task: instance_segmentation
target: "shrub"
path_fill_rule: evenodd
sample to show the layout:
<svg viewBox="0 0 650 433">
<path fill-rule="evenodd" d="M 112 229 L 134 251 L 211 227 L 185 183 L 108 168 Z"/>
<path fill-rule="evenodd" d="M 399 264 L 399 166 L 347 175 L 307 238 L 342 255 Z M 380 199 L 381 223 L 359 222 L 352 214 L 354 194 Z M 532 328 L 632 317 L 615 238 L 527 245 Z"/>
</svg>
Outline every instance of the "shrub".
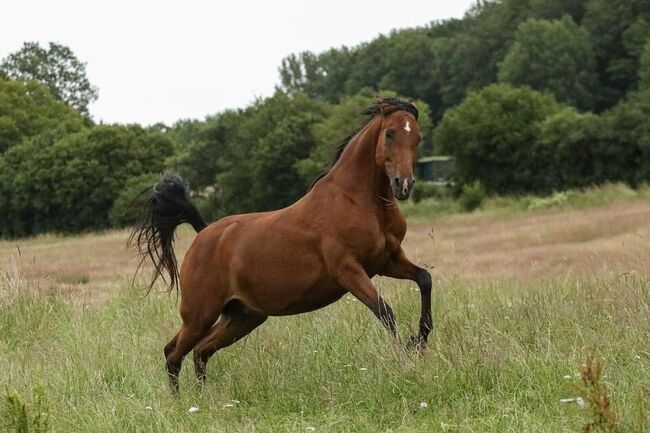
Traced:
<svg viewBox="0 0 650 433">
<path fill-rule="evenodd" d="M 43 400 L 41 388 L 34 389 L 34 396 L 31 404 L 24 402 L 17 393 L 7 391 L 3 396 L 0 409 L 0 431 L 11 433 L 44 433 L 48 431 L 48 416 Z"/>
<path fill-rule="evenodd" d="M 481 206 L 487 195 L 486 190 L 482 183 L 478 180 L 469 184 L 465 184 L 463 187 L 461 196 L 460 197 L 460 204 L 462 208 L 466 211 L 470 212 L 476 209 Z"/>
<path fill-rule="evenodd" d="M 545 175 L 553 164 L 548 158 L 549 150 L 539 147 L 540 122 L 563 108 L 552 96 L 539 93 L 529 88 L 515 88 L 502 84 L 488 86 L 480 92 L 473 92 L 456 108 L 448 110 L 435 133 L 435 141 L 441 146 L 443 151 L 455 156 L 456 175 L 461 185 L 479 179 L 487 191 L 500 193 L 541 192 L 546 190 Z"/>
<path fill-rule="evenodd" d="M 436 183 L 432 182 L 418 182 L 415 187 L 412 197 L 414 202 L 418 203 L 423 200 L 433 198 L 446 198 L 450 196 L 451 192 L 449 186 Z"/>
<path fill-rule="evenodd" d="M 121 194 L 128 178 L 146 173 L 162 171 L 165 159 L 173 152 L 173 144 L 170 139 L 159 133 L 150 132 L 138 126 L 117 126 L 102 125 L 57 139 L 45 139 L 41 136 L 13 147 L 0 158 L 0 203 L 4 207 L 0 217 L 0 234 L 7 236 L 29 235 L 46 231 L 77 232 L 89 229 L 102 229 L 110 226 L 109 214 L 117 197 Z"/>
</svg>

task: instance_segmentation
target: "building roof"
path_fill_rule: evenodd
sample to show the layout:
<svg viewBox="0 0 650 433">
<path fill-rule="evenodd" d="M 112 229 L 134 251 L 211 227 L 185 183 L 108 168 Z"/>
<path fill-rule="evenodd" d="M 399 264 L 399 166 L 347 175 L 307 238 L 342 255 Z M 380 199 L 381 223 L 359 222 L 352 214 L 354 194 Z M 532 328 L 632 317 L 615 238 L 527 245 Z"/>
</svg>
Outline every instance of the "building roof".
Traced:
<svg viewBox="0 0 650 433">
<path fill-rule="evenodd" d="M 449 161 L 453 160 L 453 157 L 449 156 L 428 156 L 426 157 L 418 158 L 417 163 L 425 163 L 437 161 Z"/>
</svg>

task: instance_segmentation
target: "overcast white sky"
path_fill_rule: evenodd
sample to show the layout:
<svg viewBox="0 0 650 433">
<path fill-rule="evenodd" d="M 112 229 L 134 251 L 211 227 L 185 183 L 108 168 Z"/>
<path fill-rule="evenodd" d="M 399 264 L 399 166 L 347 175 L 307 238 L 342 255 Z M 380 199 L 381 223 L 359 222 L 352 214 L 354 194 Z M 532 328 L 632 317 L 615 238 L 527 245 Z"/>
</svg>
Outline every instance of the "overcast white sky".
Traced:
<svg viewBox="0 0 650 433">
<path fill-rule="evenodd" d="M 96 121 L 151 124 L 161 121 L 170 124 L 180 119 L 201 118 L 227 108 L 243 107 L 259 96 L 269 96 L 279 81 L 278 66 L 286 55 L 306 50 L 318 52 L 343 45 L 353 46 L 393 29 L 423 25 L 433 20 L 461 16 L 476 0 L 436 0 L 386 1 L 325 0 L 316 2 L 295 0 L 242 1 L 162 1 L 116 0 L 108 1 L 40 0 L 3 1 L 0 19 L 0 58 L 19 49 L 24 41 L 56 42 L 69 46 L 81 60 L 87 62 L 88 79 L 100 89 L 99 99 L 89 109 Z"/>
</svg>

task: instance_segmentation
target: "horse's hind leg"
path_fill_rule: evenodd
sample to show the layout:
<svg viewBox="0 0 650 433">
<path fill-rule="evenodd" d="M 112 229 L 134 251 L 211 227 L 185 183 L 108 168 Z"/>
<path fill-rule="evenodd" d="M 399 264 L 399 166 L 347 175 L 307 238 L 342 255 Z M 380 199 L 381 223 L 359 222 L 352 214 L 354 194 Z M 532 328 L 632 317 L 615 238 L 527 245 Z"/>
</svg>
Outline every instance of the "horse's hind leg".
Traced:
<svg viewBox="0 0 650 433">
<path fill-rule="evenodd" d="M 179 332 L 165 347 L 166 367 L 170 385 L 173 393 L 178 393 L 179 387 L 178 376 L 181 369 L 182 360 L 209 331 L 211 326 L 217 319 L 221 311 L 221 305 L 217 307 L 213 305 L 210 312 L 202 315 L 196 314 L 182 314 L 183 320 L 183 324 Z"/>
<path fill-rule="evenodd" d="M 194 349 L 194 360 L 197 379 L 200 385 L 204 384 L 206 377 L 206 364 L 210 357 L 217 351 L 233 344 L 250 333 L 267 319 L 267 316 L 261 315 L 250 310 L 238 301 L 231 301 L 226 307 L 219 318 L 218 322 L 214 325 L 208 334 L 203 337 Z"/>
</svg>

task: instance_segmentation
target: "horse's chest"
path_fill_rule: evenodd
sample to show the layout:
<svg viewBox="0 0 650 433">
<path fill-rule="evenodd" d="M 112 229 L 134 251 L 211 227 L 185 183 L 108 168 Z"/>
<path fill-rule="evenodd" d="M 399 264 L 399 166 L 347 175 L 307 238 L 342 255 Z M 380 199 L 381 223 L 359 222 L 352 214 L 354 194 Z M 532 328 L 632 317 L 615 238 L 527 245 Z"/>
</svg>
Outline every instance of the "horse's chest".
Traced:
<svg viewBox="0 0 650 433">
<path fill-rule="evenodd" d="M 392 230 L 384 230 L 379 231 L 376 236 L 373 245 L 368 256 L 368 263 L 380 266 L 384 263 L 394 254 L 399 251 L 404 234 L 401 230 L 396 231 Z"/>
</svg>

